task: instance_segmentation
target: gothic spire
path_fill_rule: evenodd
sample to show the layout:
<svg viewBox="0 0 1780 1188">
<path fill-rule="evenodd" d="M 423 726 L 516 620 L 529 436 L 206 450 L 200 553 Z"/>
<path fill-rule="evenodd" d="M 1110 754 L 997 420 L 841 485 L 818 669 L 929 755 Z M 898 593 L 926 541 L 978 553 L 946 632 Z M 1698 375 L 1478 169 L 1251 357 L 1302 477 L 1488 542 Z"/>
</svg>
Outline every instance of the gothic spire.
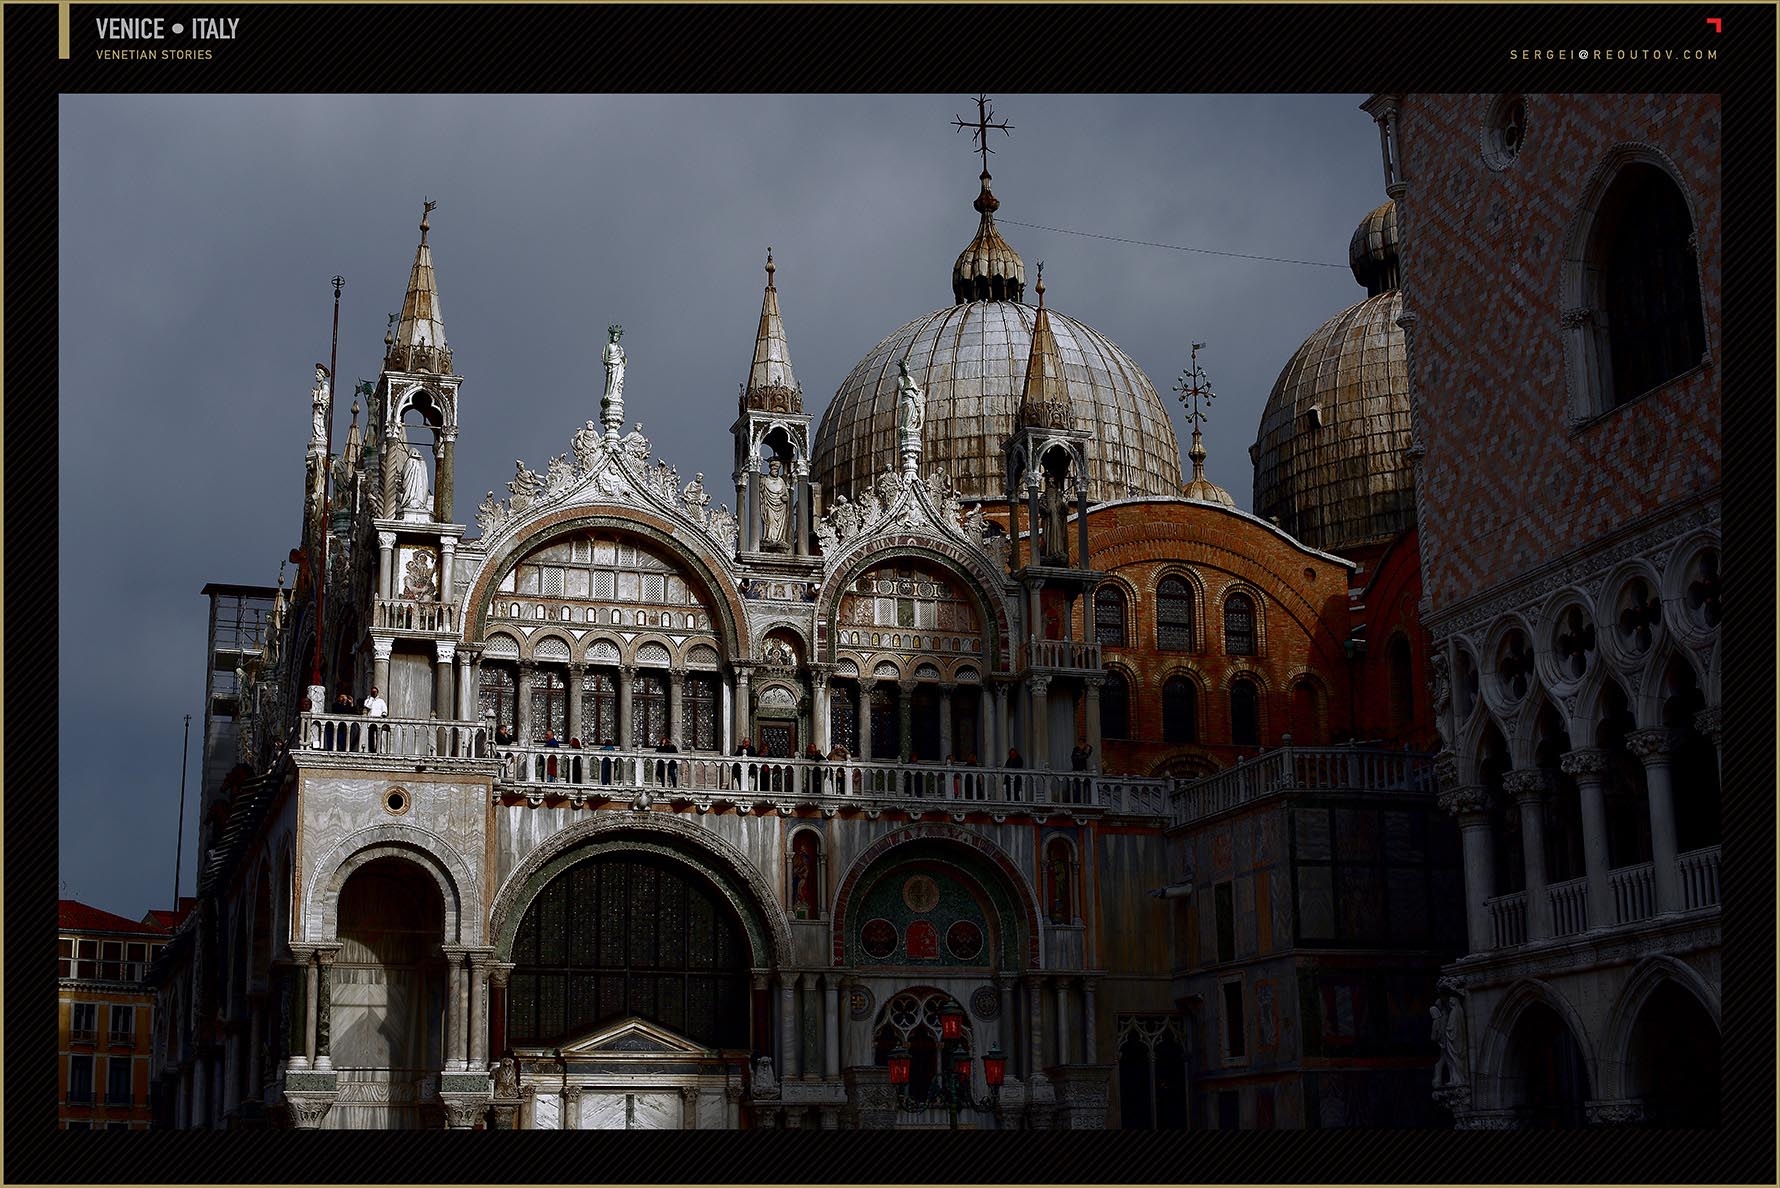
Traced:
<svg viewBox="0 0 1780 1188">
<path fill-rule="evenodd" d="M 793 373 L 785 330 L 780 312 L 774 278 L 776 267 L 769 246 L 765 268 L 767 276 L 752 364 L 744 392 L 744 408 L 802 412 L 801 389 Z"/>
<path fill-rule="evenodd" d="M 1021 422 L 1029 425 L 1069 428 L 1071 419 L 1068 392 L 1063 367 L 1044 302 L 1043 264 L 1039 262 L 1036 289 L 1038 301 L 1021 403 Z"/>
<path fill-rule="evenodd" d="M 442 374 L 451 372 L 451 355 L 445 335 L 434 268 L 427 236 L 430 227 L 429 216 L 438 203 L 426 199 L 420 226 L 420 238 L 400 316 L 392 334 L 387 338 L 386 369 L 403 371 L 423 371 Z"/>
</svg>

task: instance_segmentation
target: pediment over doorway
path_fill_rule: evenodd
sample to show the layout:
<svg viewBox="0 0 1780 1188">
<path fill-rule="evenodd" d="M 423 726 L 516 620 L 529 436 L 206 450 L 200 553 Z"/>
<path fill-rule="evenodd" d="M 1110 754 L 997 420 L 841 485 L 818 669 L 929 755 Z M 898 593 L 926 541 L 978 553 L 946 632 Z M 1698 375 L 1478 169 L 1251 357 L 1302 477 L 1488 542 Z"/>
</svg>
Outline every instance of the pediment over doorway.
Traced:
<svg viewBox="0 0 1780 1188">
<path fill-rule="evenodd" d="M 562 1057 L 566 1059 L 633 1059 L 657 1061 L 663 1058 L 706 1059 L 716 1056 L 716 1052 L 670 1030 L 636 1016 L 631 1016 L 606 1026 L 561 1048 Z"/>
</svg>

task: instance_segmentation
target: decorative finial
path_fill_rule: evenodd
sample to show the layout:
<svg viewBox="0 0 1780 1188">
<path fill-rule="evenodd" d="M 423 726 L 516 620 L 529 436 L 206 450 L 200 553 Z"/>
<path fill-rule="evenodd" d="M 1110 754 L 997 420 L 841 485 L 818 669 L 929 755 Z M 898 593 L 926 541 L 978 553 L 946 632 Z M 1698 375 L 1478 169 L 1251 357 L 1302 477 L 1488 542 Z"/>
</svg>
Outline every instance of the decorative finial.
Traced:
<svg viewBox="0 0 1780 1188">
<path fill-rule="evenodd" d="M 419 226 L 421 234 L 421 243 L 425 245 L 427 233 L 430 227 L 429 219 L 430 213 L 438 206 L 437 202 L 429 199 L 423 199 L 423 217 Z"/>
<path fill-rule="evenodd" d="M 993 114 L 992 105 L 985 95 L 980 95 L 975 99 L 979 109 L 978 121 L 968 123 L 955 115 L 954 124 L 960 131 L 967 129 L 972 131 L 974 144 L 973 151 L 978 151 L 982 162 L 980 177 L 981 191 L 972 206 L 980 213 L 987 215 L 998 209 L 999 203 L 990 189 L 991 176 L 987 167 L 987 156 L 995 151 L 988 146 L 986 134 L 988 130 L 1000 130 L 1010 135 L 1013 126 L 1004 121 L 998 123 L 990 121 Z"/>
<path fill-rule="evenodd" d="M 768 278 L 767 288 L 772 288 L 774 283 L 775 264 L 774 264 L 772 248 L 769 246 L 767 250 L 767 257 L 765 267 Z"/>
<path fill-rule="evenodd" d="M 398 314 L 392 313 L 387 315 L 388 320 L 384 342 L 387 348 L 393 346 L 395 339 L 394 332 L 398 319 Z"/>
<path fill-rule="evenodd" d="M 1197 352 L 1205 347 L 1205 343 L 1191 343 L 1190 368 L 1183 372 L 1173 390 L 1178 393 L 1186 413 L 1186 418 L 1193 427 L 1192 444 L 1188 453 L 1194 464 L 1194 481 L 1202 480 L 1204 460 L 1207 456 L 1199 426 L 1208 419 L 1208 405 L 1215 397 L 1205 373 L 1197 362 Z M 1200 406 L 1203 399 L 1206 407 Z"/>
<path fill-rule="evenodd" d="M 1044 298 L 1045 288 L 1042 277 L 1044 266 L 1043 260 L 1037 262 L 1037 276 L 1035 290 L 1039 299 L 1039 308 L 1044 308 Z"/>
</svg>

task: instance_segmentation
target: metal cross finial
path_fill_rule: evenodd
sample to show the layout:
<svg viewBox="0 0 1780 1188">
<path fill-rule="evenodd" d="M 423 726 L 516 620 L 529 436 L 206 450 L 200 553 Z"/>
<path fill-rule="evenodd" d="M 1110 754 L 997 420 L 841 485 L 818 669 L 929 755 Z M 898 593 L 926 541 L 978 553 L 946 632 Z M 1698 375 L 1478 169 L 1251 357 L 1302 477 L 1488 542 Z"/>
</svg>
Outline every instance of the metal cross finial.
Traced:
<svg viewBox="0 0 1780 1188">
<path fill-rule="evenodd" d="M 1011 136 L 1012 126 L 1004 121 L 999 123 L 991 122 L 990 118 L 993 114 L 992 107 L 986 96 L 980 95 L 975 99 L 979 109 L 979 119 L 974 122 L 967 122 L 955 116 L 954 123 L 959 130 L 972 129 L 976 150 L 981 154 L 983 174 L 987 175 L 987 156 L 995 151 L 987 146 L 986 132 L 991 129 L 998 129 Z"/>
<path fill-rule="evenodd" d="M 1215 397 L 1205 373 L 1197 362 L 1197 351 L 1206 347 L 1204 343 L 1191 343 L 1191 361 L 1189 369 L 1183 372 L 1173 390 L 1178 393 L 1183 404 L 1187 409 L 1187 419 L 1190 424 L 1198 425 L 1207 420 L 1207 411 L 1200 406 L 1201 399 L 1208 405 Z"/>
</svg>

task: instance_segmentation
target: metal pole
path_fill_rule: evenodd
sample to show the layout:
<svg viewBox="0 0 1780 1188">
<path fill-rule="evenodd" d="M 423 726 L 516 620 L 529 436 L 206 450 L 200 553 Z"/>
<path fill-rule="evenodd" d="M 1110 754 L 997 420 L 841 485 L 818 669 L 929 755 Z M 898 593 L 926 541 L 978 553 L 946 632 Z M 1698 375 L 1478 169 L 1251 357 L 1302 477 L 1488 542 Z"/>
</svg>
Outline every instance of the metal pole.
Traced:
<svg viewBox="0 0 1780 1188">
<path fill-rule="evenodd" d="M 182 771 L 180 789 L 178 828 L 176 843 L 176 862 L 174 895 L 171 907 L 174 912 L 178 912 L 183 840 L 183 816 L 189 752 L 189 731 L 191 715 L 187 713 L 184 717 L 184 734 L 182 742 Z"/>
<path fill-rule="evenodd" d="M 311 576 L 314 587 L 316 607 L 315 646 L 311 686 L 321 686 L 324 615 L 323 588 L 327 571 L 327 555 L 329 531 L 329 482 L 331 471 L 332 404 L 337 368 L 338 322 L 341 290 L 345 282 L 343 277 L 336 275 L 330 279 L 334 289 L 333 322 L 329 368 L 329 402 L 326 414 L 326 443 L 323 461 L 323 486 L 320 512 L 322 521 L 319 537 L 319 562 Z M 312 712 L 321 713 L 328 709 L 324 692 L 323 705 L 311 706 Z"/>
</svg>

